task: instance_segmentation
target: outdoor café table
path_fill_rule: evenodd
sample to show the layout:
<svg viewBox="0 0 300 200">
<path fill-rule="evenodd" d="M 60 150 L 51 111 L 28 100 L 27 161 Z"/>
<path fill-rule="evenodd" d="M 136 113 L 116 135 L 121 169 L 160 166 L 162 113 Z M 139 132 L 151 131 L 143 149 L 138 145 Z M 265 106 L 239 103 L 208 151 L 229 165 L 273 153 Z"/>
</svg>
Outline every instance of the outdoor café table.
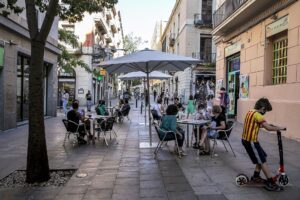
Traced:
<svg viewBox="0 0 300 200">
<path fill-rule="evenodd" d="M 106 108 L 110 111 L 110 114 L 112 117 L 113 113 L 113 108 L 114 110 L 116 106 L 111 106 Z"/>
<path fill-rule="evenodd" d="M 102 115 L 90 114 L 88 116 L 91 121 L 92 125 L 93 128 L 91 129 L 93 130 L 92 135 L 92 143 L 95 144 L 95 126 L 97 122 L 97 119 L 106 119 L 112 116 L 107 115 L 109 116 L 104 115 L 106 116 Z"/>
<path fill-rule="evenodd" d="M 177 123 L 180 124 L 186 124 L 187 126 L 187 147 L 189 147 L 189 125 L 193 125 L 198 126 L 204 125 L 210 123 L 210 120 L 200 120 L 188 119 L 184 119 L 182 120 L 178 120 Z M 199 129 L 197 129 L 197 138 L 199 141 Z"/>
</svg>

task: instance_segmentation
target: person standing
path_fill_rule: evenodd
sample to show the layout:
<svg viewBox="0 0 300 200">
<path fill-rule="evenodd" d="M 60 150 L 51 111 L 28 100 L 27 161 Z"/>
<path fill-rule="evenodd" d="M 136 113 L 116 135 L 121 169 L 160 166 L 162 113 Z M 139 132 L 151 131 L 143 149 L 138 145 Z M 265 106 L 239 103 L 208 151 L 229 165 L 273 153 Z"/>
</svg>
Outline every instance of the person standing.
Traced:
<svg viewBox="0 0 300 200">
<path fill-rule="evenodd" d="M 220 100 L 220 106 L 221 106 L 224 113 L 226 113 L 229 105 L 229 97 L 228 93 L 227 93 L 225 88 L 223 86 L 220 90 L 220 98 L 219 96 Z"/>
<path fill-rule="evenodd" d="M 167 88 L 164 99 L 164 104 L 168 105 L 169 101 L 169 98 L 170 96 Z"/>
<path fill-rule="evenodd" d="M 195 112 L 195 108 L 194 103 L 193 95 L 190 95 L 189 97 L 187 111 L 187 118 L 189 118 L 189 115 L 194 113 Z"/>
<path fill-rule="evenodd" d="M 69 99 L 69 94 L 67 90 L 65 90 L 62 98 L 63 100 L 63 110 L 65 114 L 67 114 L 67 110 L 68 112 L 67 107 Z"/>
<path fill-rule="evenodd" d="M 86 95 L 86 99 L 87 111 L 90 112 L 91 111 L 92 101 L 92 97 L 89 89 L 88 92 Z"/>
<path fill-rule="evenodd" d="M 154 103 L 156 101 L 157 93 L 157 91 L 155 89 L 153 92 L 154 99 Z"/>
</svg>

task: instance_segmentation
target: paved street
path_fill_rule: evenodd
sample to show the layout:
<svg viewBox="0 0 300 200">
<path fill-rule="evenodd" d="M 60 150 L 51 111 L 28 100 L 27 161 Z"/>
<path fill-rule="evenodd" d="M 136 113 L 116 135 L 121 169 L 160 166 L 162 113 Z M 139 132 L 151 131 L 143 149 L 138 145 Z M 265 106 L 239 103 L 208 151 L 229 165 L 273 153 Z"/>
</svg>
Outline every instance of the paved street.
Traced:
<svg viewBox="0 0 300 200">
<path fill-rule="evenodd" d="M 159 152 L 158 159 L 154 159 L 153 154 L 154 148 L 140 148 L 140 143 L 149 141 L 148 128 L 138 123 L 145 121 L 143 117 L 133 104 L 131 114 L 132 124 L 125 120 L 124 124 L 116 124 L 115 129 L 118 134 L 118 144 L 114 140 L 109 142 L 109 147 L 105 146 L 103 141 L 97 141 L 95 145 L 90 144 L 72 146 L 71 141 L 66 142 L 66 147 L 62 147 L 65 131 L 61 121 L 63 117 L 45 119 L 49 160 L 51 169 L 59 169 L 78 168 L 75 174 L 64 187 L 50 187 L 29 189 L 25 188 L 0 188 L 1 199 L 52 199 L 63 200 L 92 199 L 122 200 L 149 199 L 185 199 L 189 200 L 196 199 L 223 200 L 254 199 L 258 200 L 263 199 L 269 200 L 280 199 L 299 199 L 300 193 L 300 160 L 300 142 L 283 138 L 284 154 L 286 169 L 290 179 L 290 185 L 286 187 L 284 192 L 279 193 L 266 191 L 262 188 L 237 187 L 234 181 L 237 174 L 242 172 L 251 175 L 253 171 L 253 167 L 240 142 L 241 124 L 237 124 L 232 133 L 231 141 L 237 157 L 233 156 L 231 152 L 226 152 L 222 144 L 217 145 L 216 154 L 213 158 L 196 156 L 196 151 L 191 148 L 186 149 L 189 155 L 179 160 L 169 149 L 173 150 L 173 143 L 169 142 L 168 146 Z M 0 132 L 0 178 L 4 177 L 13 171 L 19 169 L 25 169 L 27 144 L 27 124 L 16 129 Z M 269 155 L 268 159 L 271 168 L 275 171 L 278 167 L 278 161 L 277 140 L 275 134 L 265 133 L 260 133 L 261 144 Z M 84 178 L 76 178 L 76 174 L 84 171 L 89 175 Z M 153 128 L 154 141 L 158 139 Z"/>
</svg>

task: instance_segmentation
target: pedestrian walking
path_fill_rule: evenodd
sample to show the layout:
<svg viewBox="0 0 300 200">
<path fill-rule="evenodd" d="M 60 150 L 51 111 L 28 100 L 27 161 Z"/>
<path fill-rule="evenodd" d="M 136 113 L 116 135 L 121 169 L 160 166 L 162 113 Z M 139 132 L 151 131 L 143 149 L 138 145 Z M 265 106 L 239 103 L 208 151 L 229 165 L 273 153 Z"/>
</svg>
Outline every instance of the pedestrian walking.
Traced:
<svg viewBox="0 0 300 200">
<path fill-rule="evenodd" d="M 154 103 L 156 101 L 157 93 L 157 91 L 155 89 L 153 92 L 154 99 Z"/>
<path fill-rule="evenodd" d="M 194 100 L 193 95 L 190 95 L 189 97 L 187 111 L 187 118 L 189 118 L 189 114 L 193 114 L 195 111 Z"/>
<path fill-rule="evenodd" d="M 88 90 L 88 93 L 86 95 L 86 99 L 87 111 L 90 112 L 91 111 L 92 101 L 92 96 L 90 92 L 90 90 Z"/>
<path fill-rule="evenodd" d="M 225 88 L 223 86 L 220 90 L 220 98 L 219 96 L 220 100 L 220 106 L 221 106 L 224 113 L 226 113 L 229 105 L 230 100 L 229 97 L 228 93 L 227 93 Z"/>
<path fill-rule="evenodd" d="M 63 100 L 63 110 L 66 115 L 68 110 L 67 107 L 69 99 L 69 94 L 67 90 L 65 90 L 62 98 Z"/>
<path fill-rule="evenodd" d="M 164 104 L 168 105 L 169 101 L 170 94 L 169 93 L 167 89 L 165 95 L 164 100 Z"/>
</svg>

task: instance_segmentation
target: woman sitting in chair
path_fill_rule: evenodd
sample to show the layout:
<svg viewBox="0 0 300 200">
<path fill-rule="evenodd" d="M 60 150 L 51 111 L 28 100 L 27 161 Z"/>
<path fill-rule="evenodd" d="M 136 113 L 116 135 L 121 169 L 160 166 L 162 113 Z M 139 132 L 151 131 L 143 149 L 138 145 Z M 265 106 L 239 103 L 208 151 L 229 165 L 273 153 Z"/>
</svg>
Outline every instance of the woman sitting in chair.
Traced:
<svg viewBox="0 0 300 200">
<path fill-rule="evenodd" d="M 102 115 L 104 116 L 109 115 L 109 114 L 105 106 L 105 101 L 103 100 L 99 100 L 97 107 L 95 108 L 96 110 L 97 115 Z"/>
<path fill-rule="evenodd" d="M 198 154 L 203 155 L 209 155 L 210 148 L 209 139 L 208 141 L 207 136 L 210 138 L 217 138 L 218 136 L 218 130 L 222 130 L 226 129 L 226 117 L 222 111 L 222 109 L 220 106 L 216 105 L 215 104 L 212 108 L 212 112 L 213 116 L 211 120 L 212 120 L 210 126 L 205 126 L 202 128 L 201 139 L 199 144 L 201 152 Z"/>
<path fill-rule="evenodd" d="M 169 105 L 166 110 L 166 115 L 163 116 L 161 126 L 160 124 L 160 129 L 163 131 L 170 131 L 176 133 L 177 143 L 178 141 L 179 152 L 177 152 L 181 155 L 188 155 L 186 154 L 185 154 L 182 148 L 184 141 L 184 132 L 181 128 L 177 126 L 177 123 L 176 116 L 178 112 L 178 109 L 176 105 Z M 175 137 L 174 134 L 167 134 L 165 138 L 166 140 L 170 140 L 174 139 L 175 141 Z M 159 133 L 161 140 L 164 136 L 164 133 Z M 175 147 L 175 151 L 177 151 L 176 146 Z"/>
</svg>

